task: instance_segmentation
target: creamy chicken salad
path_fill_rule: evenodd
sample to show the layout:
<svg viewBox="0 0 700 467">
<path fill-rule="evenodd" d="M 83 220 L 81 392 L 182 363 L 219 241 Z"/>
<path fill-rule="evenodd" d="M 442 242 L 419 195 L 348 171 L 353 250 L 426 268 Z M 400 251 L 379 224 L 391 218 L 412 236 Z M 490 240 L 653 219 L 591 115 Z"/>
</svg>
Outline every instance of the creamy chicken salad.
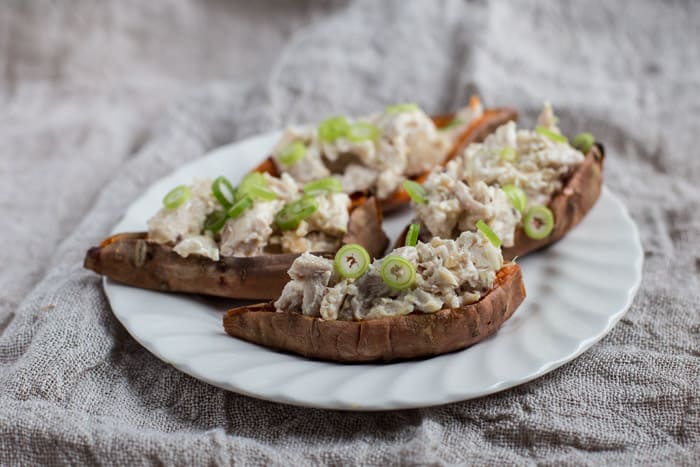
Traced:
<svg viewBox="0 0 700 467">
<path fill-rule="evenodd" d="M 251 173 L 235 189 L 225 178 L 209 179 L 196 179 L 191 186 L 180 185 L 165 196 L 163 208 L 148 221 L 148 238 L 152 241 L 173 246 L 173 250 L 181 256 L 198 255 L 217 261 L 220 257 L 251 256 L 280 252 L 300 253 L 305 251 L 328 252 L 337 250 L 346 231 L 349 218 L 350 199 L 337 180 L 317 180 L 312 184 L 300 185 L 287 173 L 278 178 L 266 174 Z"/>
<path fill-rule="evenodd" d="M 273 157 L 280 172 L 289 174 L 300 183 L 330 176 L 340 179 L 346 193 L 361 191 L 371 191 L 381 199 L 385 199 L 398 189 L 406 178 L 424 173 L 444 160 L 458 135 L 471 123 L 483 115 L 483 108 L 479 100 L 474 98 L 469 106 L 459 112 L 446 128 L 438 128 L 430 117 L 415 104 L 401 104 L 387 107 L 383 112 L 353 120 L 340 116 L 328 118 L 317 126 L 288 127 L 273 149 Z"/>
<path fill-rule="evenodd" d="M 461 232 L 467 230 L 476 230 L 476 222 L 482 219 L 506 247 L 513 246 L 516 227 L 531 221 L 533 226 L 526 226 L 526 234 L 541 235 L 543 222 L 548 222 L 549 218 L 539 218 L 543 211 L 547 217 L 547 206 L 554 194 L 561 190 L 565 180 L 584 161 L 585 155 L 570 144 L 557 125 L 557 119 L 549 103 L 545 103 L 534 131 L 519 129 L 513 121 L 501 126 L 482 143 L 470 144 L 461 155 L 448 163 L 445 168 L 435 168 L 418 191 L 412 195 L 417 219 L 429 234 L 446 238 L 453 238 Z"/>
<path fill-rule="evenodd" d="M 369 257 L 359 245 L 348 245 L 338 252 L 335 261 L 306 253 L 297 258 L 288 272 L 290 278 L 275 306 L 278 312 L 293 312 L 329 320 L 365 320 L 404 315 L 415 312 L 432 313 L 445 308 L 455 308 L 475 302 L 493 287 L 497 271 L 504 265 L 501 251 L 482 232 L 464 232 L 455 240 L 434 238 L 428 243 L 418 242 L 414 245 L 396 249 L 383 258 L 370 263 Z"/>
</svg>

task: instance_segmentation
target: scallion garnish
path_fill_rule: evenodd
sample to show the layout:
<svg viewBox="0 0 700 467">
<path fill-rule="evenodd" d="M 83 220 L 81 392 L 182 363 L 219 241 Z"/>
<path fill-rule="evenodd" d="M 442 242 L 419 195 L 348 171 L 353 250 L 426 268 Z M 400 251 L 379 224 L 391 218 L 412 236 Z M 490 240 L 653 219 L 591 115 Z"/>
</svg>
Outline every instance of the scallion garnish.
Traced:
<svg viewBox="0 0 700 467">
<path fill-rule="evenodd" d="M 348 139 L 354 142 L 371 141 L 376 142 L 380 133 L 379 128 L 369 122 L 361 122 L 356 122 L 351 125 L 346 135 Z"/>
<path fill-rule="evenodd" d="M 417 245 L 419 235 L 420 231 L 420 224 L 411 223 L 409 227 L 406 235 L 405 242 L 405 246 L 409 246 L 413 247 Z"/>
<path fill-rule="evenodd" d="M 342 116 L 335 116 L 326 119 L 319 124 L 318 131 L 319 139 L 324 142 L 331 143 L 335 141 L 339 138 L 347 136 L 350 130 L 350 125 L 347 119 Z"/>
<path fill-rule="evenodd" d="M 212 184 L 212 192 L 214 196 L 225 209 L 229 208 L 233 203 L 235 199 L 235 190 L 230 182 L 226 177 L 221 176 L 216 178 Z"/>
<path fill-rule="evenodd" d="M 334 262 L 335 270 L 344 278 L 355 279 L 363 275 L 369 267 L 371 260 L 369 255 L 365 248 L 358 244 L 349 244 L 344 246 L 336 253 Z"/>
<path fill-rule="evenodd" d="M 417 182 L 410 180 L 405 180 L 403 183 L 403 187 L 409 195 L 414 202 L 418 204 L 425 204 L 427 194 L 425 188 Z"/>
<path fill-rule="evenodd" d="M 497 234 L 482 220 L 478 220 L 476 226 L 481 233 L 497 248 L 500 248 L 501 245 L 501 241 Z"/>
<path fill-rule="evenodd" d="M 307 150 L 306 146 L 303 142 L 299 141 L 294 141 L 285 147 L 277 156 L 277 160 L 281 163 L 288 166 L 296 163 L 305 157 Z"/>
<path fill-rule="evenodd" d="M 415 267 L 411 262 L 400 256 L 396 255 L 391 255 L 384 258 L 381 262 L 380 275 L 384 282 L 391 288 L 397 290 L 402 290 L 410 287 L 415 283 L 416 273 Z"/>
<path fill-rule="evenodd" d="M 546 137 L 552 141 L 560 143 L 568 143 L 568 139 L 565 136 L 555 132 L 547 128 L 542 126 L 538 126 L 535 131 L 539 134 Z"/>
<path fill-rule="evenodd" d="M 204 223 L 204 230 L 207 230 L 216 233 L 224 226 L 228 218 L 227 212 L 224 210 L 217 210 L 208 215 Z"/>
<path fill-rule="evenodd" d="M 299 199 L 285 205 L 275 216 L 275 221 L 281 230 L 289 230 L 296 229 L 302 221 L 314 213 L 318 208 L 318 201 L 312 196 L 306 195 Z"/>
<path fill-rule="evenodd" d="M 587 154 L 591 149 L 595 143 L 595 138 L 591 133 L 587 132 L 583 132 L 576 135 L 572 142 L 572 146 L 581 151 L 582 153 Z"/>
<path fill-rule="evenodd" d="M 397 104 L 385 107 L 385 113 L 390 114 L 394 114 L 419 110 L 419 106 L 415 103 L 400 103 L 402 104 Z"/>
<path fill-rule="evenodd" d="M 521 188 L 511 184 L 501 187 L 507 196 L 512 206 L 520 212 L 522 213 L 525 211 L 527 204 L 527 196 Z"/>
<path fill-rule="evenodd" d="M 191 194 L 191 190 L 189 186 L 183 185 L 179 185 L 166 194 L 162 201 L 165 208 L 169 210 L 173 210 L 177 208 L 186 202 L 190 198 Z"/>
<path fill-rule="evenodd" d="M 339 193 L 343 191 L 342 181 L 334 177 L 327 177 L 306 183 L 303 187 L 304 193 L 310 195 L 316 195 L 324 193 Z"/>
<path fill-rule="evenodd" d="M 246 194 L 236 201 L 232 206 L 227 212 L 227 216 L 232 219 L 239 217 L 243 212 L 252 206 L 254 201 L 250 195 Z"/>
<path fill-rule="evenodd" d="M 554 224 L 554 217 L 552 211 L 544 206 L 538 205 L 530 208 L 527 213 L 523 221 L 523 227 L 527 236 L 533 239 L 538 240 L 546 238 L 552 232 Z"/>
</svg>

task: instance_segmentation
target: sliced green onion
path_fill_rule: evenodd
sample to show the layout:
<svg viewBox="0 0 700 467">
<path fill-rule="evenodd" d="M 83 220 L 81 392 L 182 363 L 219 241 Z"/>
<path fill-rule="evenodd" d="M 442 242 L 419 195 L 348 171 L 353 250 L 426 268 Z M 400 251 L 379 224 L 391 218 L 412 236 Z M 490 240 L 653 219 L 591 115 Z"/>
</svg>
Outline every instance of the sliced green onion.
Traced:
<svg viewBox="0 0 700 467">
<path fill-rule="evenodd" d="M 565 136 L 555 132 L 545 127 L 540 126 L 536 127 L 536 132 L 542 135 L 555 142 L 562 143 L 568 143 L 568 139 Z"/>
<path fill-rule="evenodd" d="M 417 245 L 419 235 L 420 231 L 420 224 L 411 223 L 406 235 L 405 242 L 405 246 L 410 246 L 412 247 Z"/>
<path fill-rule="evenodd" d="M 425 204 L 427 194 L 425 188 L 417 182 L 410 180 L 405 180 L 403 183 L 403 187 L 409 195 L 414 202 L 418 204 Z"/>
<path fill-rule="evenodd" d="M 227 211 L 228 218 L 234 219 L 240 216 L 246 210 L 252 206 L 254 201 L 252 197 L 246 194 L 234 203 L 232 207 Z"/>
<path fill-rule="evenodd" d="M 447 124 L 437 130 L 442 131 L 444 131 L 457 127 L 464 125 L 465 121 L 463 119 L 456 117 Z"/>
<path fill-rule="evenodd" d="M 521 213 L 525 211 L 527 204 L 527 196 L 522 189 L 514 185 L 510 184 L 502 187 L 502 189 L 506 194 L 512 206 L 516 209 Z"/>
<path fill-rule="evenodd" d="M 500 248 L 501 245 L 501 241 L 497 234 L 482 220 L 478 220 L 476 226 L 481 233 L 497 248 Z"/>
<path fill-rule="evenodd" d="M 216 178 L 212 184 L 211 190 L 215 197 L 224 208 L 229 208 L 233 203 L 235 199 L 235 190 L 230 182 L 226 177 L 221 176 Z"/>
<path fill-rule="evenodd" d="M 227 210 L 217 210 L 208 215 L 204 223 L 204 230 L 207 230 L 216 233 L 224 226 L 228 218 Z"/>
<path fill-rule="evenodd" d="M 356 122 L 351 125 L 346 136 L 350 140 L 354 142 L 371 141 L 376 141 L 378 138 L 380 133 L 379 128 L 369 122 L 361 122 Z"/>
<path fill-rule="evenodd" d="M 277 160 L 281 163 L 285 165 L 292 165 L 296 163 L 305 157 L 307 150 L 306 146 L 303 142 L 299 141 L 294 141 L 285 147 L 277 156 Z"/>
<path fill-rule="evenodd" d="M 554 224 L 554 219 L 552 211 L 544 206 L 538 205 L 530 208 L 524 218 L 523 225 L 524 230 L 527 236 L 533 239 L 538 240 L 543 239 L 548 236 L 552 232 Z"/>
<path fill-rule="evenodd" d="M 334 177 L 326 177 L 303 184 L 303 189 L 304 193 L 310 195 L 316 195 L 326 193 L 339 193 L 343 191 L 342 181 Z"/>
<path fill-rule="evenodd" d="M 400 103 L 402 104 L 397 104 L 385 107 L 385 113 L 390 114 L 396 114 L 405 112 L 409 112 L 419 110 L 419 106 L 415 103 Z"/>
<path fill-rule="evenodd" d="M 283 230 L 289 230 L 296 229 L 302 221 L 314 213 L 318 208 L 318 201 L 312 196 L 308 196 L 308 195 L 285 205 L 275 216 L 275 223 Z"/>
<path fill-rule="evenodd" d="M 499 152 L 499 157 L 503 160 L 507 162 L 515 162 L 517 159 L 517 152 L 515 148 L 511 147 L 503 147 Z"/>
<path fill-rule="evenodd" d="M 387 285 L 393 289 L 398 290 L 402 290 L 410 287 L 414 284 L 416 276 L 416 271 L 414 266 L 411 262 L 400 256 L 396 255 L 391 255 L 384 258 L 381 263 L 380 272 L 380 276 Z"/>
<path fill-rule="evenodd" d="M 341 137 L 345 137 L 350 132 L 350 125 L 346 118 L 342 116 L 335 116 L 324 120 L 319 124 L 318 131 L 319 139 L 324 142 L 332 143 Z"/>
<path fill-rule="evenodd" d="M 246 195 L 250 195 L 253 187 L 257 187 L 266 188 L 268 183 L 262 173 L 256 172 L 252 172 L 247 174 L 240 183 L 237 189 L 236 194 L 237 199 L 242 199 Z"/>
<path fill-rule="evenodd" d="M 189 186 L 183 185 L 179 185 L 166 194 L 162 201 L 166 209 L 173 210 L 185 203 L 189 199 L 191 195 L 191 190 Z"/>
<path fill-rule="evenodd" d="M 268 201 L 277 199 L 276 193 L 270 189 L 264 186 L 256 185 L 251 185 L 248 189 L 248 194 L 255 199 L 267 200 Z"/>
<path fill-rule="evenodd" d="M 595 142 L 595 138 L 591 133 L 587 132 L 583 132 L 576 135 L 571 145 L 585 154 L 588 153 L 591 149 Z"/>
<path fill-rule="evenodd" d="M 369 255 L 365 248 L 358 244 L 349 244 L 344 246 L 336 253 L 334 263 L 336 271 L 344 278 L 355 279 L 361 276 L 366 272 L 370 265 L 371 260 Z"/>
</svg>

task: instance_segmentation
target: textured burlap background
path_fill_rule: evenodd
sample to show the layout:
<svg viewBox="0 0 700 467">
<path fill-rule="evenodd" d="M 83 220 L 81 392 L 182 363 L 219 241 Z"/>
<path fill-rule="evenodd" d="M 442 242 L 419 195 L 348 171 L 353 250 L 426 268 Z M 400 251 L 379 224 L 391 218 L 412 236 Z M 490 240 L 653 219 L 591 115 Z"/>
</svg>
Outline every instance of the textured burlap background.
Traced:
<svg viewBox="0 0 700 467">
<path fill-rule="evenodd" d="M 216 464 L 400 463 L 687 464 L 700 464 L 700 289 L 700 2 L 387 1 L 383 2 L 86 1 L 8 1 L 0 3 L 0 428 L 0 463 Z M 430 112 L 454 109 L 475 91 L 490 105 L 516 105 L 528 124 L 545 98 L 552 99 L 568 132 L 593 131 L 609 150 L 605 183 L 624 199 L 641 231 L 646 257 L 643 285 L 629 312 L 607 337 L 577 360 L 532 383 L 493 396 L 437 408 L 373 414 L 328 412 L 283 406 L 221 391 L 182 374 L 141 349 L 111 314 L 97 276 L 80 268 L 83 252 L 108 232 L 127 205 L 156 179 L 213 147 L 294 121 L 314 120 L 334 112 L 362 113 L 399 101 L 418 101 Z"/>
</svg>

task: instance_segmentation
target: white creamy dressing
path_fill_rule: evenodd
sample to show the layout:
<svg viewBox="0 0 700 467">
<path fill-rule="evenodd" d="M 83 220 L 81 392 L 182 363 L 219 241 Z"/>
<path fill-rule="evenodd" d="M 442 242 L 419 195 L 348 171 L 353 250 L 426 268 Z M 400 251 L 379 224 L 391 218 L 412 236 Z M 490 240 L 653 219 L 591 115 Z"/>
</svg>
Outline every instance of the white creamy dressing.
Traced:
<svg viewBox="0 0 700 467">
<path fill-rule="evenodd" d="M 458 117 L 461 124 L 444 131 L 439 130 L 429 116 L 418 108 L 395 112 L 383 112 L 358 119 L 354 122 L 370 123 L 380 131 L 376 141 L 369 140 L 355 141 L 341 136 L 332 142 L 320 141 L 315 127 L 288 127 L 273 149 L 273 155 L 281 171 L 290 173 L 296 180 L 304 182 L 325 177 L 331 174 L 339 177 L 346 193 L 369 190 L 373 190 L 380 199 L 388 198 L 407 177 L 419 174 L 442 162 L 450 149 L 455 137 L 473 121 L 483 115 L 483 107 L 477 102 L 459 112 Z M 281 152 L 294 141 L 302 141 L 307 148 L 305 157 L 295 163 L 288 165 L 281 163 L 278 158 Z"/>
<path fill-rule="evenodd" d="M 162 208 L 148 223 L 148 239 L 158 243 L 172 245 L 175 252 L 181 256 L 198 255 L 217 261 L 220 257 L 243 256 L 256 256 L 264 254 L 267 246 L 271 244 L 279 245 L 283 252 L 332 251 L 337 249 L 346 230 L 349 218 L 350 197 L 344 193 L 330 193 L 317 196 L 318 208 L 312 215 L 300 223 L 297 229 L 290 231 L 279 231 L 274 221 L 276 215 L 286 203 L 298 199 L 302 194 L 301 187 L 290 174 L 285 173 L 279 179 L 264 173 L 267 185 L 278 197 L 274 200 L 255 200 L 252 206 L 235 219 L 228 219 L 220 232 L 215 235 L 202 229 L 207 216 L 222 207 L 211 192 L 211 179 L 196 179 L 191 187 L 191 196 L 185 203 L 172 210 Z"/>
<path fill-rule="evenodd" d="M 500 127 L 483 142 L 469 145 L 461 155 L 448 163 L 444 169 L 436 168 L 423 184 L 427 195 L 425 204 L 414 204 L 417 219 L 432 235 L 450 239 L 463 230 L 475 230 L 477 221 L 481 219 L 498 235 L 505 247 L 513 246 L 516 227 L 521 223 L 521 213 L 512 207 L 505 193 L 500 187 L 511 184 L 520 187 L 528 197 L 528 206 L 548 204 L 553 194 L 562 189 L 563 180 L 583 162 L 585 156 L 566 142 L 557 142 L 535 131 L 517 130 L 515 122 L 508 122 Z M 545 103 L 544 108 L 538 119 L 538 125 L 556 134 L 561 135 L 550 103 Z M 508 157 L 502 157 L 505 151 Z M 508 161 L 509 156 L 515 160 Z"/>
<path fill-rule="evenodd" d="M 296 259 L 289 271 L 290 281 L 285 287 L 275 306 L 278 312 L 296 312 L 329 320 L 365 320 L 404 315 L 414 312 L 432 313 L 445 308 L 455 308 L 478 301 L 482 295 L 493 287 L 497 271 L 503 266 L 503 260 L 500 250 L 493 246 L 480 232 L 464 232 L 455 240 L 432 239 L 429 243 L 419 242 L 416 247 L 403 247 L 395 250 L 390 254 L 400 256 L 411 262 L 416 269 L 416 284 L 407 290 L 396 291 L 385 284 L 380 275 L 382 259 L 375 260 L 365 274 L 357 279 L 341 279 L 334 270 L 333 261 L 306 253 Z"/>
</svg>

